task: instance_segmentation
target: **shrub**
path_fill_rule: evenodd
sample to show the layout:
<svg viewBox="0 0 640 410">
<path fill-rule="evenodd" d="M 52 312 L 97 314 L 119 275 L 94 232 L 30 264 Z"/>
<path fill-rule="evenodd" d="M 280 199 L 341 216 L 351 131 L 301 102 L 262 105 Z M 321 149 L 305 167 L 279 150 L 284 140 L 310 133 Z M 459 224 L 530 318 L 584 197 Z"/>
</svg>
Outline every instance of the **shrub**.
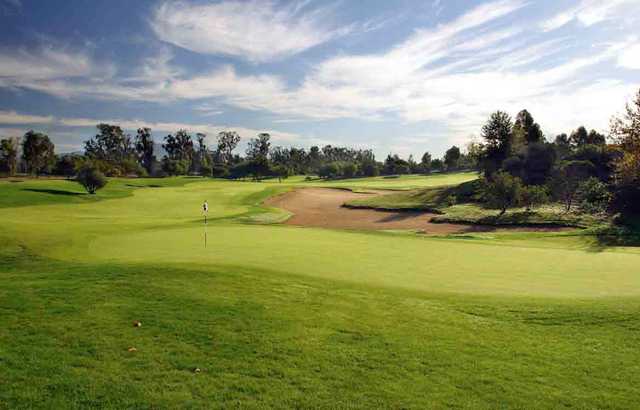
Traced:
<svg viewBox="0 0 640 410">
<path fill-rule="evenodd" d="M 594 213 L 605 212 L 609 207 L 612 197 L 606 185 L 597 178 L 592 177 L 582 182 L 579 187 L 578 192 L 581 201 L 580 204 L 580 208 L 584 211 Z"/>
<path fill-rule="evenodd" d="M 94 166 L 88 164 L 81 167 L 76 177 L 76 181 L 82 185 L 86 190 L 90 194 L 95 194 L 97 190 L 103 188 L 108 182 L 105 176 Z"/>
<path fill-rule="evenodd" d="M 319 170 L 318 174 L 321 178 L 330 179 L 338 177 L 341 173 L 341 168 L 339 164 L 335 162 L 332 162 L 321 167 Z"/>
<path fill-rule="evenodd" d="M 532 185 L 533 186 L 528 186 L 522 189 L 521 198 L 522 202 L 526 207 L 527 211 L 531 211 L 536 207 L 545 203 L 549 201 L 548 189 L 544 186 L 540 186 Z"/>
<path fill-rule="evenodd" d="M 355 177 L 358 169 L 355 163 L 348 163 L 343 166 L 342 171 L 342 176 L 346 178 L 351 178 Z"/>
</svg>

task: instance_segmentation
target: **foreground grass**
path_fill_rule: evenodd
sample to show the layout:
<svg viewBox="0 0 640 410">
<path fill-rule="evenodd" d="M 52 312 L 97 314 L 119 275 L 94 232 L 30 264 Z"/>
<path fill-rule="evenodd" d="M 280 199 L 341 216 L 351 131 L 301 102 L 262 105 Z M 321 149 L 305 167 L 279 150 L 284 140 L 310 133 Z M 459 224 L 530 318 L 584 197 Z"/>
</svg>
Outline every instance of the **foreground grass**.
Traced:
<svg viewBox="0 0 640 410">
<path fill-rule="evenodd" d="M 0 209 L 0 361 L 0 408 L 54 408 L 299 407 L 482 408 L 633 407 L 640 392 L 638 363 L 640 279 L 637 274 L 640 252 L 632 247 L 602 247 L 578 234 L 488 234 L 450 238 L 425 238 L 416 235 L 338 231 L 244 224 L 249 217 L 270 215 L 258 205 L 266 196 L 288 189 L 294 184 L 166 181 L 167 187 L 133 189 L 118 197 L 45 203 L 53 195 L 35 191 L 42 201 L 32 206 L 33 198 Z M 207 249 L 198 208 L 205 198 L 211 206 Z M 42 190 L 51 187 L 52 181 L 33 182 Z M 133 320 L 141 320 L 142 328 L 132 327 Z"/>
</svg>

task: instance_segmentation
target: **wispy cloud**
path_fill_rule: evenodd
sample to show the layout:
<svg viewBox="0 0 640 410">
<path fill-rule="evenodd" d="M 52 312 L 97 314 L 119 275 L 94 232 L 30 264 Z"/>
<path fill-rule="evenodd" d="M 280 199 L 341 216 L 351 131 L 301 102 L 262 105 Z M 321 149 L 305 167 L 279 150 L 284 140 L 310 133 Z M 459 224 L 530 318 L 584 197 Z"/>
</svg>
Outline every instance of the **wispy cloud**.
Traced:
<svg viewBox="0 0 640 410">
<path fill-rule="evenodd" d="M 557 29 L 575 21 L 587 27 L 602 22 L 620 15 L 628 11 L 627 6 L 635 6 L 637 14 L 637 0 L 582 0 L 579 4 L 559 13 L 539 24 L 544 31 L 551 31 Z"/>
<path fill-rule="evenodd" d="M 298 53 L 348 33 L 352 27 L 336 27 L 329 24 L 334 18 L 334 8 L 330 6 L 311 8 L 308 1 L 286 6 L 282 6 L 270 1 L 225 1 L 213 4 L 199 4 L 182 1 L 166 1 L 156 9 L 151 25 L 158 38 L 166 42 L 198 53 L 231 55 L 256 62 L 274 60 Z"/>
</svg>

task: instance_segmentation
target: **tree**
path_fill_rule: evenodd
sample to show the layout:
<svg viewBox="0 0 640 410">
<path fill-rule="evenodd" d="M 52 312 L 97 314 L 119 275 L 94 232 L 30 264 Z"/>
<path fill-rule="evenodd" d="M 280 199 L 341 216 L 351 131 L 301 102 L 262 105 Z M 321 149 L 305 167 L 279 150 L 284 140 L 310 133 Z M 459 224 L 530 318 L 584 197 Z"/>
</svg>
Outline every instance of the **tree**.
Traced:
<svg viewBox="0 0 640 410">
<path fill-rule="evenodd" d="M 99 132 L 95 137 L 85 142 L 85 155 L 92 160 L 100 160 L 115 165 L 134 156 L 135 152 L 130 136 L 126 135 L 120 126 L 105 124 L 103 123 L 96 126 Z"/>
<path fill-rule="evenodd" d="M 438 158 L 434 159 L 433 159 L 431 163 L 431 168 L 434 170 L 438 171 L 442 171 L 444 167 L 444 164 L 442 160 Z"/>
<path fill-rule="evenodd" d="M 274 174 L 278 179 L 281 183 L 283 179 L 287 179 L 292 173 L 290 168 L 284 165 L 278 165 L 272 168 L 273 175 Z"/>
<path fill-rule="evenodd" d="M 206 144 L 206 134 L 202 133 L 197 133 L 196 136 L 197 146 L 197 150 L 193 156 L 192 167 L 192 171 L 201 175 L 211 175 L 212 171 L 211 159 L 210 157 L 208 148 Z"/>
<path fill-rule="evenodd" d="M 458 165 L 461 155 L 460 149 L 456 146 L 452 146 L 451 148 L 446 151 L 444 159 L 448 172 L 449 171 L 457 169 Z"/>
<path fill-rule="evenodd" d="M 591 213 L 596 213 L 603 212 L 607 210 L 611 201 L 611 194 L 607 186 L 597 178 L 592 177 L 580 183 L 578 190 L 578 194 L 580 198 L 580 206 L 583 211 Z"/>
<path fill-rule="evenodd" d="M 566 212 L 570 212 L 577 196 L 581 183 L 594 174 L 594 169 L 593 164 L 588 161 L 565 161 L 557 168 L 551 181 L 551 186 L 555 197 L 564 203 Z"/>
<path fill-rule="evenodd" d="M 0 172 L 7 172 L 11 176 L 15 175 L 17 171 L 17 168 L 19 140 L 18 138 L 7 138 L 0 140 Z"/>
<path fill-rule="evenodd" d="M 234 131 L 223 131 L 218 134 L 217 141 L 216 158 L 218 162 L 226 165 L 230 164 L 234 151 L 241 139 L 241 137 Z"/>
<path fill-rule="evenodd" d="M 552 144 L 541 142 L 532 142 L 527 145 L 524 154 L 524 160 L 522 174 L 525 183 L 529 185 L 540 185 L 545 184 L 551 175 L 556 161 L 556 152 Z"/>
<path fill-rule="evenodd" d="M 69 178 L 75 175 L 78 168 L 82 161 L 82 157 L 78 155 L 70 154 L 64 154 L 57 157 L 53 172 L 57 175 L 61 175 Z"/>
<path fill-rule="evenodd" d="M 522 203 L 526 206 L 526 210 L 530 212 L 536 207 L 549 201 L 548 189 L 544 186 L 537 186 L 533 185 L 531 186 L 527 186 L 522 189 L 521 196 Z"/>
<path fill-rule="evenodd" d="M 135 142 L 135 148 L 139 164 L 145 169 L 148 174 L 152 174 L 153 166 L 156 160 L 154 153 L 154 142 L 152 137 L 150 128 L 141 128 L 137 130 Z"/>
<path fill-rule="evenodd" d="M 90 164 L 86 164 L 80 168 L 76 177 L 77 182 L 81 184 L 85 188 L 88 193 L 93 195 L 98 190 L 104 187 L 108 182 L 105 176 L 94 166 Z"/>
<path fill-rule="evenodd" d="M 361 167 L 362 175 L 368 177 L 373 177 L 378 176 L 380 172 L 377 163 L 373 161 L 362 162 Z"/>
<path fill-rule="evenodd" d="M 554 147 L 556 150 L 557 158 L 562 159 L 566 158 L 571 152 L 571 144 L 569 138 L 565 132 L 556 136 L 554 143 Z"/>
<path fill-rule="evenodd" d="M 342 176 L 346 178 L 351 178 L 355 177 L 358 170 L 357 166 L 356 164 L 352 162 L 347 162 L 342 168 Z"/>
<path fill-rule="evenodd" d="M 163 169 L 170 174 L 173 172 L 180 172 L 172 175 L 182 175 L 188 173 L 193 160 L 194 150 L 194 145 L 191 136 L 184 130 L 180 130 L 174 135 L 170 134 L 165 137 L 165 142 L 162 146 L 167 154 L 166 158 L 163 161 Z"/>
<path fill-rule="evenodd" d="M 263 161 L 267 161 L 269 155 L 271 143 L 270 142 L 270 134 L 266 133 L 260 133 L 257 137 L 249 141 L 248 146 L 246 153 L 248 159 L 253 160 Z"/>
<path fill-rule="evenodd" d="M 588 144 L 589 134 L 584 126 L 580 126 L 579 128 L 572 132 L 569 138 L 570 143 L 573 147 L 577 147 Z"/>
<path fill-rule="evenodd" d="M 526 110 L 522 110 L 517 116 L 514 124 L 512 133 L 513 137 L 512 146 L 515 151 L 517 151 L 524 146 L 529 144 L 542 142 L 544 140 L 544 136 L 538 124 L 534 120 L 531 114 Z"/>
<path fill-rule="evenodd" d="M 422 157 L 421 159 L 420 166 L 423 172 L 427 174 L 430 173 L 432 165 L 432 157 L 430 153 L 429 152 L 425 152 Z"/>
<path fill-rule="evenodd" d="M 23 139 L 22 151 L 23 159 L 26 165 L 28 173 L 38 175 L 42 173 L 50 171 L 55 162 L 54 145 L 46 134 L 37 133 L 32 130 L 26 133 Z"/>
<path fill-rule="evenodd" d="M 520 178 L 514 177 L 508 173 L 500 171 L 493 175 L 492 180 L 486 180 L 484 184 L 484 195 L 488 206 L 493 208 L 500 209 L 500 217 L 504 214 L 508 208 L 517 206 L 521 202 L 522 184 Z"/>
<path fill-rule="evenodd" d="M 614 201 L 617 208 L 625 213 L 640 213 L 640 89 L 632 102 L 627 104 L 623 115 L 618 117 L 614 117 L 611 122 L 611 134 L 616 143 L 621 147 L 622 154 L 615 162 L 615 172 L 616 176 L 615 187 L 615 197 Z"/>
<path fill-rule="evenodd" d="M 485 176 L 489 177 L 500 169 L 503 161 L 507 158 L 511 150 L 512 133 L 513 125 L 509 115 L 501 111 L 497 111 L 491 115 L 487 123 L 482 128 L 482 137 L 485 141 L 484 150 L 482 157 L 481 166 Z"/>
<path fill-rule="evenodd" d="M 341 175 L 342 171 L 340 164 L 336 162 L 333 162 L 326 164 L 321 167 L 318 172 L 319 177 L 327 179 L 332 179 L 336 178 Z"/>
</svg>

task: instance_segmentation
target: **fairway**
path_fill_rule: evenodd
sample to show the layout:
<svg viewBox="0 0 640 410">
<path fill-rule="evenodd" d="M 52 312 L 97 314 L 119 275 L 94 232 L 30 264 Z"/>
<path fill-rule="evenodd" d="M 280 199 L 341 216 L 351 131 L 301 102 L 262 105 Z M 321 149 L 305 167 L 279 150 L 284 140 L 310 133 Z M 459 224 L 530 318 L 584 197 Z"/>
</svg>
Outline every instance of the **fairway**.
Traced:
<svg viewBox="0 0 640 410">
<path fill-rule="evenodd" d="M 329 183 L 292 178 L 285 182 L 240 182 L 191 178 L 114 180 L 94 198 L 85 194 L 71 181 L 0 182 L 0 360 L 0 409 L 48 403 L 54 407 L 161 408 L 189 407 L 206 408 L 215 401 L 221 407 L 410 407 L 554 408 L 560 406 L 614 408 L 632 407 L 639 395 L 640 369 L 637 365 L 640 321 L 640 249 L 629 247 L 603 247 L 583 232 L 489 233 L 436 237 L 405 231 L 338 230 L 281 225 L 288 212 L 260 205 L 269 197 L 298 187 L 327 186 L 360 189 L 405 189 L 458 183 L 475 178 L 471 173 L 428 177 L 375 178 Z M 206 199 L 210 205 L 205 248 L 201 203 Z M 132 328 L 133 320 L 141 320 L 143 327 Z"/>
</svg>

